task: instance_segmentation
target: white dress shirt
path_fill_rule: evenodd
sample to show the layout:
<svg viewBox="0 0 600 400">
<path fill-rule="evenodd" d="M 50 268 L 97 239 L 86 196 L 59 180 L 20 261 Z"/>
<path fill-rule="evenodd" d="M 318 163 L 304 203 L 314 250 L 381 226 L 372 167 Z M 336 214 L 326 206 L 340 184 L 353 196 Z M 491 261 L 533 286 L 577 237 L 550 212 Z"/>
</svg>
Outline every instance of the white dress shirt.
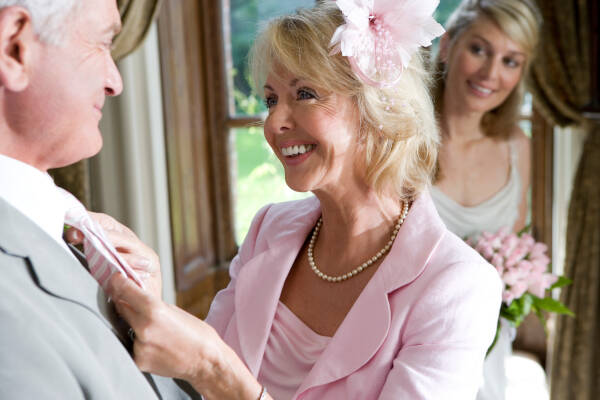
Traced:
<svg viewBox="0 0 600 400">
<path fill-rule="evenodd" d="M 9 157 L 0 154 L 0 197 L 27 217 L 61 245 L 65 250 L 71 253 L 62 238 L 66 208 L 66 204 L 51 177 L 47 174 L 30 165 Z"/>
</svg>

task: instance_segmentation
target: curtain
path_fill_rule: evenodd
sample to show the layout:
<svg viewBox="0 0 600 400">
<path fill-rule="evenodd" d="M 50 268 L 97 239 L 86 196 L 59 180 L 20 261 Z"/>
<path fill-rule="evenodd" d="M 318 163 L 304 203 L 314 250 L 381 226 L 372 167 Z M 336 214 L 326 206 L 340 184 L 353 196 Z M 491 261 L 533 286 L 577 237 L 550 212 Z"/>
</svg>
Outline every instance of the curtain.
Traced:
<svg viewBox="0 0 600 400">
<path fill-rule="evenodd" d="M 120 60 L 133 51 L 142 43 L 152 23 L 158 12 L 162 0 L 118 0 L 118 5 L 122 21 L 122 30 L 117 36 L 114 41 L 112 55 L 115 60 Z M 74 194 L 86 207 L 90 207 L 89 166 L 87 160 L 84 160 L 67 167 L 53 170 L 50 173 L 57 184 Z"/>
<path fill-rule="evenodd" d="M 112 55 L 116 61 L 121 59 L 136 49 L 143 41 L 151 26 L 153 21 L 159 10 L 162 0 L 118 0 L 118 5 L 123 25 L 121 33 L 114 39 Z"/>
<path fill-rule="evenodd" d="M 587 137 L 575 180 L 569 208 L 565 268 L 565 274 L 573 280 L 573 285 L 562 290 L 561 299 L 576 314 L 576 318 L 560 317 L 558 320 L 552 364 L 551 387 L 551 399 L 556 400 L 600 400 L 600 187 L 598 177 L 600 170 L 600 124 Z"/>
<path fill-rule="evenodd" d="M 573 280 L 573 284 L 561 290 L 561 300 L 576 314 L 575 318 L 560 316 L 557 320 L 551 366 L 551 400 L 600 400 L 600 179 L 600 126 L 597 122 L 586 120 L 581 110 L 588 109 L 590 104 L 598 104 L 598 93 L 594 93 L 591 88 L 593 63 L 591 53 L 592 25 L 589 11 L 596 0 L 536 0 L 544 18 L 538 58 L 533 63 L 529 84 L 536 108 L 548 120 L 560 126 L 577 125 L 584 127 L 589 132 L 578 168 L 570 199 L 566 244 L 565 275 Z"/>
<path fill-rule="evenodd" d="M 558 125 L 563 126 L 582 123 L 581 109 L 591 102 L 590 77 L 591 64 L 590 59 L 590 47 L 591 32 L 587 2 L 596 0 L 538 0 L 537 2 L 543 17 L 543 23 L 538 55 L 532 65 L 529 88 L 533 96 L 536 108 L 546 119 Z"/>
</svg>

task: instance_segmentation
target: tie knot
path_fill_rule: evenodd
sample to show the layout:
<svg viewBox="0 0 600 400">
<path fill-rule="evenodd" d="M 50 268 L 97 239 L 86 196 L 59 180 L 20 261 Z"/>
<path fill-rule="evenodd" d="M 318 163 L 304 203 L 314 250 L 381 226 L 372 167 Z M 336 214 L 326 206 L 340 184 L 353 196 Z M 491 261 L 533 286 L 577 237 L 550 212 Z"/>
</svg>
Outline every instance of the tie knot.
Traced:
<svg viewBox="0 0 600 400">
<path fill-rule="evenodd" d="M 81 229 L 85 226 L 89 227 L 89 223 L 90 217 L 86 209 L 82 203 L 73 195 L 69 192 L 59 187 L 58 186 L 58 190 L 62 197 L 65 205 L 66 210 L 65 215 L 65 223 L 76 228 Z"/>
</svg>

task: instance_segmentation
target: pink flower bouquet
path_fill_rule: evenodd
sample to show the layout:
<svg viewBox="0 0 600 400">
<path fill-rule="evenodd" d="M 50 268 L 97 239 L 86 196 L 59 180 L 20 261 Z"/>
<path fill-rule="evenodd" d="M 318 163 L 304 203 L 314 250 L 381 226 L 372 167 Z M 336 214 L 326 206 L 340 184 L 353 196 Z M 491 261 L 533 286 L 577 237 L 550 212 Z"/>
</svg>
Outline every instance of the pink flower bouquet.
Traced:
<svg viewBox="0 0 600 400">
<path fill-rule="evenodd" d="M 565 305 L 558 301 L 546 296 L 546 291 L 570 284 L 571 280 L 564 277 L 555 275 L 549 272 L 550 259 L 547 255 L 547 246 L 540 242 L 536 242 L 532 236 L 524 231 L 518 234 L 512 233 L 508 229 L 504 228 L 496 233 L 483 232 L 476 240 L 466 239 L 468 243 L 496 268 L 504 284 L 503 289 L 500 316 L 517 328 L 531 311 L 535 312 L 545 329 L 545 312 L 574 315 Z M 498 337 L 500 326 L 499 322 L 496 337 L 488 352 L 492 349 Z"/>
</svg>

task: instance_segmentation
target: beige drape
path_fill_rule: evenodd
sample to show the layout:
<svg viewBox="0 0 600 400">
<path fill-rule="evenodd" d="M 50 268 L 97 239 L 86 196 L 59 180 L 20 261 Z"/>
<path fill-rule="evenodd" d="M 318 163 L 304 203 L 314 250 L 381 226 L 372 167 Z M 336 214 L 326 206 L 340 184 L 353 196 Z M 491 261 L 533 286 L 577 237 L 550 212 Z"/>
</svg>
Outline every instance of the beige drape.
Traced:
<svg viewBox="0 0 600 400">
<path fill-rule="evenodd" d="M 121 59 L 136 49 L 143 41 L 160 7 L 162 0 L 118 0 L 118 5 L 122 21 L 122 32 L 114 39 L 112 56 L 117 60 Z M 63 187 L 71 192 L 87 206 L 90 207 L 90 196 L 88 162 L 85 160 L 70 166 L 50 171 L 57 185 Z"/>
<path fill-rule="evenodd" d="M 543 16 L 543 24 L 538 56 L 532 65 L 529 89 L 533 95 L 536 108 L 545 118 L 561 126 L 582 123 L 581 109 L 591 102 L 590 81 L 590 28 L 587 7 L 587 2 L 596 0 L 536 0 Z"/>
<path fill-rule="evenodd" d="M 577 172 L 570 203 L 567 233 L 565 275 L 573 280 L 573 284 L 561 291 L 561 300 L 576 314 L 575 318 L 559 317 L 557 321 L 552 363 L 551 386 L 551 400 L 600 400 L 600 178 L 600 129 L 597 122 L 586 121 L 581 111 L 593 101 L 591 86 L 591 31 L 588 8 L 593 0 L 537 0 L 544 18 L 539 57 L 532 66 L 531 89 L 536 107 L 548 120 L 559 125 L 580 125 L 590 130 Z"/>
<path fill-rule="evenodd" d="M 561 300 L 576 313 L 576 318 L 561 317 L 558 321 L 552 365 L 551 386 L 551 400 L 596 400 L 600 398 L 600 181 L 597 177 L 600 172 L 600 125 L 588 135 L 577 173 L 571 198 L 568 220 L 565 272 L 574 282 L 572 286 L 562 290 Z"/>
<path fill-rule="evenodd" d="M 112 53 L 115 60 L 120 60 L 128 54 L 136 49 L 143 41 L 160 7 L 162 0 L 118 0 L 118 5 L 123 25 L 121 33 L 114 40 Z"/>
</svg>

